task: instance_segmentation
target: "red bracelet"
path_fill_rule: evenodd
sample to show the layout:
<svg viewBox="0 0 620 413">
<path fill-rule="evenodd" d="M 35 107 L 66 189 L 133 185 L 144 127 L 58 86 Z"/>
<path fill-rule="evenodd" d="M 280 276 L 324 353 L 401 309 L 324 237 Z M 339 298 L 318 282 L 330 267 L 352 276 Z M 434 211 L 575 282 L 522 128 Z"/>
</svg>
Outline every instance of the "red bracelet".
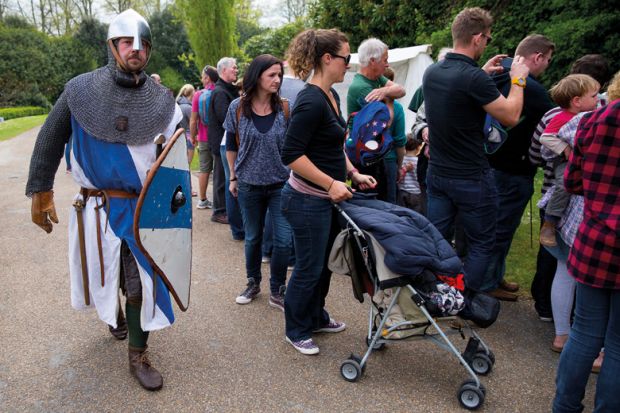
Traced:
<svg viewBox="0 0 620 413">
<path fill-rule="evenodd" d="M 352 169 L 347 172 L 347 178 L 352 179 L 353 174 L 358 173 L 360 172 L 355 168 Z"/>
</svg>

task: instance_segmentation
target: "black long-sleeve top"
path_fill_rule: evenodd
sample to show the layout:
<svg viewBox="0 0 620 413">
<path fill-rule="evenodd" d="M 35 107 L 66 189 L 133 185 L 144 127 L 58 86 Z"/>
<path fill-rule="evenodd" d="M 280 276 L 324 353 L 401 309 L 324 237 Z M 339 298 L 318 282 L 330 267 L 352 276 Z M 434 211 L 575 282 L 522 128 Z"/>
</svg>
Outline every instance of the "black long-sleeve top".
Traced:
<svg viewBox="0 0 620 413">
<path fill-rule="evenodd" d="M 331 89 L 338 106 L 338 112 L 336 112 L 330 103 L 328 96 L 317 86 L 308 83 L 298 95 L 296 104 L 291 115 L 291 120 L 287 132 L 281 157 L 283 164 L 287 166 L 305 154 L 316 167 L 334 179 L 344 181 L 346 177 L 346 163 L 343 148 L 346 129 L 346 123 L 340 112 L 340 100 L 336 91 Z M 310 184 L 318 188 L 317 185 L 306 180 Z"/>
</svg>

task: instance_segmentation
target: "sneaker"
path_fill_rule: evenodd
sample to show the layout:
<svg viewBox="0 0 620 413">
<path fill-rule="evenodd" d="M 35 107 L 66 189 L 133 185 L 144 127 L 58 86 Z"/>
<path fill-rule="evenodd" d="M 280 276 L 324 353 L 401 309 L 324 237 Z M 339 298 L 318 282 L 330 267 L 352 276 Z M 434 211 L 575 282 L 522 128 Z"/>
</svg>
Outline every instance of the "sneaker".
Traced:
<svg viewBox="0 0 620 413">
<path fill-rule="evenodd" d="M 328 324 L 320 328 L 313 331 L 315 333 L 335 333 L 343 331 L 346 327 L 345 323 L 335 321 L 332 317 L 330 320 Z"/>
<path fill-rule="evenodd" d="M 212 202 L 207 199 L 203 199 L 205 200 L 200 200 L 197 205 L 197 208 L 200 209 L 211 209 L 213 205 L 212 206 Z"/>
<path fill-rule="evenodd" d="M 284 312 L 284 306 L 285 286 L 281 286 L 278 293 L 271 293 L 269 301 L 269 305 Z"/>
<path fill-rule="evenodd" d="M 248 281 L 246 288 L 236 299 L 236 303 L 242 305 L 247 304 L 254 300 L 260 292 L 260 285 L 252 279 Z"/>
<path fill-rule="evenodd" d="M 287 342 L 291 344 L 296 350 L 303 354 L 308 355 L 315 355 L 319 353 L 319 347 L 313 342 L 312 338 L 303 340 L 293 341 L 287 337 L 285 337 Z"/>
<path fill-rule="evenodd" d="M 543 322 L 553 322 L 553 317 L 551 316 L 543 315 L 539 315 L 539 320 Z"/>
<path fill-rule="evenodd" d="M 265 263 L 270 263 L 270 257 L 268 256 L 263 256 L 261 260 L 262 263 L 267 264 Z"/>
</svg>

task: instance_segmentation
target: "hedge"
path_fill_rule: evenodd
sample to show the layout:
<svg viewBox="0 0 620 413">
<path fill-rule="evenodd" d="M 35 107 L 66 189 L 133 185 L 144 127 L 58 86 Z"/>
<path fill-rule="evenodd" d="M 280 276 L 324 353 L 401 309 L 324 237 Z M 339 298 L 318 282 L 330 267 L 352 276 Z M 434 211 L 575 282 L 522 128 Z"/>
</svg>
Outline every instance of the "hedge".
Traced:
<svg viewBox="0 0 620 413">
<path fill-rule="evenodd" d="M 46 114 L 50 111 L 47 108 L 31 106 L 26 107 L 20 107 L 0 108 L 0 117 L 6 120 L 23 117 L 30 116 L 34 116 L 39 115 Z"/>
</svg>

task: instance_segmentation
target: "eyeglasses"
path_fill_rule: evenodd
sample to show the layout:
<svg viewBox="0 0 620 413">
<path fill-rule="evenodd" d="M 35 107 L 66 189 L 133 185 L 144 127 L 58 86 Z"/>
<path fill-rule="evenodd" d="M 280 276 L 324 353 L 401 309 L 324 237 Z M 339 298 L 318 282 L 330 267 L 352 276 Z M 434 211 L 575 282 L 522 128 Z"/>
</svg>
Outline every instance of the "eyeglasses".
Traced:
<svg viewBox="0 0 620 413">
<path fill-rule="evenodd" d="M 351 55 L 345 56 L 347 57 L 339 55 L 330 53 L 331 56 L 334 57 L 343 59 L 345 63 L 345 65 L 349 65 L 351 59 Z"/>
<path fill-rule="evenodd" d="M 492 37 L 483 33 L 475 33 L 472 35 L 476 36 L 475 35 L 479 34 L 484 38 L 486 39 L 486 45 L 490 44 L 492 40 Z"/>
</svg>

